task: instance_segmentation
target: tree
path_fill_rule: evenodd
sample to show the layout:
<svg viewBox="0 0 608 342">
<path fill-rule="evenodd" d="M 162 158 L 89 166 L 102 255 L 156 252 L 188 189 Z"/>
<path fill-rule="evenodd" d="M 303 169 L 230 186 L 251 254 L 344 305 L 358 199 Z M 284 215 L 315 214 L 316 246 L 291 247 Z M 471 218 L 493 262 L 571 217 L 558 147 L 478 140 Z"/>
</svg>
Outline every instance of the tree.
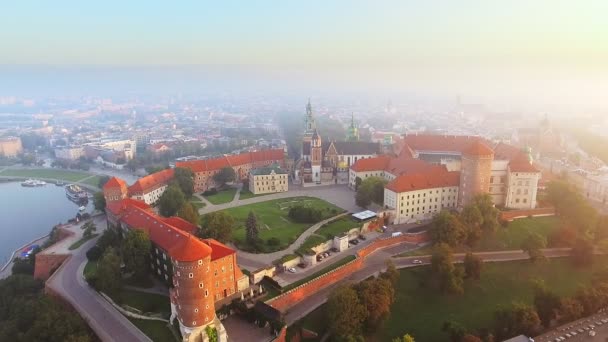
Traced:
<svg viewBox="0 0 608 342">
<path fill-rule="evenodd" d="M 161 196 L 159 200 L 159 210 L 160 214 L 166 217 L 174 216 L 178 211 L 185 203 L 185 197 L 183 193 L 180 188 L 174 185 L 170 185 Z"/>
<path fill-rule="evenodd" d="M 387 267 L 386 271 L 382 273 L 381 273 L 380 277 L 384 279 L 387 279 L 392 285 L 394 289 L 397 285 L 400 275 L 393 262 L 389 259 L 385 263 Z"/>
<path fill-rule="evenodd" d="M 456 322 L 452 321 L 445 321 L 442 326 L 442 331 L 446 332 L 450 337 L 451 342 L 459 342 L 462 340 L 466 333 L 466 329 L 460 324 Z"/>
<path fill-rule="evenodd" d="M 487 193 L 483 193 L 477 195 L 473 198 L 472 203 L 479 211 L 483 219 L 481 224 L 481 228 L 485 231 L 493 232 L 498 228 L 499 224 L 498 222 L 499 210 L 495 208 L 491 196 Z"/>
<path fill-rule="evenodd" d="M 139 229 L 130 229 L 126 235 L 122 244 L 122 255 L 126 270 L 133 273 L 137 279 L 142 279 L 146 277 L 148 273 L 149 257 L 151 249 L 151 242 L 146 231 Z"/>
<path fill-rule="evenodd" d="M 102 176 L 99 176 L 98 184 L 98 188 L 103 189 L 104 185 L 110 180 L 110 176 L 104 175 L 100 175 Z"/>
<path fill-rule="evenodd" d="M 521 247 L 523 251 L 528 253 L 531 261 L 534 262 L 544 259 L 544 255 L 542 249 L 546 247 L 546 239 L 538 233 L 531 233 L 523 242 Z"/>
<path fill-rule="evenodd" d="M 575 187 L 565 181 L 551 181 L 548 185 L 546 199 L 556 208 L 556 213 L 564 219 L 576 225 L 582 233 L 586 234 L 596 230 L 597 220 L 597 212 L 583 197 Z"/>
<path fill-rule="evenodd" d="M 93 235 L 97 228 L 94 222 L 92 221 L 88 221 L 80 228 L 83 229 L 84 229 L 83 236 L 85 238 L 89 238 Z"/>
<path fill-rule="evenodd" d="M 227 183 L 232 182 L 236 179 L 236 175 L 234 169 L 231 167 L 225 167 L 221 169 L 217 173 L 213 175 L 213 180 L 217 183 L 220 188 L 224 187 Z"/>
<path fill-rule="evenodd" d="M 470 334 L 465 334 L 462 338 L 460 342 L 482 342 L 484 341 L 480 338 L 474 335 Z"/>
<path fill-rule="evenodd" d="M 451 246 L 457 246 L 462 242 L 465 236 L 465 228 L 456 216 L 447 211 L 443 211 L 434 217 L 430 231 L 430 236 L 434 243 L 445 243 Z"/>
<path fill-rule="evenodd" d="M 180 209 L 177 214 L 179 217 L 193 224 L 197 225 L 199 222 L 199 217 L 197 209 L 196 209 L 192 203 L 188 202 L 184 202 L 183 206 Z"/>
<path fill-rule="evenodd" d="M 355 201 L 356 205 L 362 208 L 367 208 L 372 202 L 372 196 L 369 190 L 365 190 L 361 187 L 359 187 L 355 195 Z"/>
<path fill-rule="evenodd" d="M 121 268 L 121 262 L 120 258 L 112 247 L 108 247 L 98 262 L 96 273 L 96 283 L 99 290 L 111 295 L 118 293 L 122 285 Z"/>
<path fill-rule="evenodd" d="M 481 237 L 481 226 L 483 222 L 483 218 L 481 213 L 477 206 L 470 204 L 463 208 L 463 210 L 460 216 L 462 223 L 464 226 L 466 234 L 466 242 L 471 248 L 478 242 Z"/>
<path fill-rule="evenodd" d="M 359 295 L 360 302 L 366 307 L 367 315 L 365 322 L 365 327 L 368 332 L 372 332 L 379 328 L 382 322 L 389 316 L 391 306 L 395 299 L 394 288 L 388 279 L 378 278 L 364 281 L 358 284 L 355 288 L 356 291 Z"/>
<path fill-rule="evenodd" d="M 117 245 L 119 240 L 119 236 L 114 229 L 109 228 L 104 230 L 102 234 L 98 239 L 96 245 L 100 248 L 102 252 L 106 250 L 108 247 Z"/>
<path fill-rule="evenodd" d="M 355 191 L 357 191 L 362 182 L 362 179 L 361 178 L 357 176 L 355 179 Z"/>
<path fill-rule="evenodd" d="M 434 248 L 431 258 L 431 270 L 438 284 L 441 291 L 445 293 L 455 294 L 459 294 L 463 293 L 463 283 L 462 276 L 459 270 L 454 266 L 452 253 L 449 245 L 442 243 L 438 243 Z"/>
<path fill-rule="evenodd" d="M 193 194 L 194 190 L 194 174 L 191 169 L 178 167 L 174 169 L 174 180 L 181 190 L 186 198 L 190 198 Z"/>
<path fill-rule="evenodd" d="M 247 218 L 246 225 L 246 239 L 249 244 L 254 245 L 257 243 L 258 239 L 259 229 L 256 216 L 253 212 L 254 211 L 250 211 Z"/>
<path fill-rule="evenodd" d="M 93 200 L 95 209 L 100 211 L 105 212 L 106 202 L 103 192 L 95 192 Z"/>
<path fill-rule="evenodd" d="M 578 238 L 575 243 L 571 251 L 572 258 L 575 263 L 580 266 L 589 266 L 592 264 L 594 255 L 594 247 L 591 241 L 585 238 Z"/>
<path fill-rule="evenodd" d="M 483 262 L 480 257 L 469 252 L 465 255 L 464 262 L 465 273 L 465 277 L 474 279 L 478 280 L 480 279 L 481 271 L 483 266 Z"/>
<path fill-rule="evenodd" d="M 212 238 L 224 243 L 231 241 L 232 233 L 232 229 L 235 224 L 234 219 L 226 211 L 216 211 L 203 216 L 201 219 L 201 226 L 196 235 L 202 238 Z"/>
<path fill-rule="evenodd" d="M 415 342 L 414 338 L 410 335 L 409 334 L 405 334 L 404 336 L 400 338 L 398 337 L 393 339 L 392 342 Z"/>
<path fill-rule="evenodd" d="M 330 332 L 337 338 L 344 338 L 348 336 L 357 336 L 361 334 L 364 322 L 367 317 L 367 311 L 365 307 L 361 302 L 357 293 L 352 287 L 342 285 L 331 293 L 327 301 L 327 318 Z"/>
<path fill-rule="evenodd" d="M 582 317 L 584 313 L 584 309 L 580 302 L 574 298 L 563 298 L 560 300 L 559 313 L 559 317 L 560 323 L 565 323 L 574 321 Z"/>
<path fill-rule="evenodd" d="M 538 282 L 535 287 L 534 306 L 542 323 L 545 328 L 549 328 L 552 320 L 556 318 L 561 305 L 561 301 L 559 296 L 550 290 L 545 286 L 544 282 Z"/>
<path fill-rule="evenodd" d="M 502 340 L 507 339 L 522 334 L 528 336 L 534 336 L 539 330 L 541 321 L 536 311 L 530 306 L 519 303 L 514 303 L 509 306 L 498 309 L 494 315 L 495 335 L 497 339 Z"/>
</svg>

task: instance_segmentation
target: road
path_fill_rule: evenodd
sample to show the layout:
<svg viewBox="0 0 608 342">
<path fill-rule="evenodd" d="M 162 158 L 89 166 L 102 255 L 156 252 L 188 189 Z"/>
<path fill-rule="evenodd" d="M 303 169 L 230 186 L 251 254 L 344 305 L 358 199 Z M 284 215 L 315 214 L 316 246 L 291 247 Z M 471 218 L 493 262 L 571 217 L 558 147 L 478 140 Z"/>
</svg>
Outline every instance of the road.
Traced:
<svg viewBox="0 0 608 342">
<path fill-rule="evenodd" d="M 342 281 L 333 284 L 302 300 L 288 310 L 285 315 L 286 325 L 290 325 L 307 315 L 325 302 L 332 290 L 342 284 L 362 281 L 385 270 L 387 260 L 392 260 L 395 265 L 399 269 L 424 265 L 429 265 L 431 255 L 404 257 L 391 257 L 417 248 L 417 246 L 410 244 L 403 244 L 381 250 L 367 257 L 362 269 L 352 274 L 347 278 Z M 529 258 L 528 254 L 520 250 L 514 250 L 510 251 L 488 252 L 479 252 L 474 254 L 480 256 L 484 262 L 499 262 L 506 261 L 525 260 Z M 570 252 L 568 248 L 544 249 L 543 251 L 545 256 L 549 258 L 569 256 Z M 454 254 L 454 261 L 458 263 L 462 262 L 465 255 L 464 253 Z M 413 264 L 413 260 L 420 260 L 423 264 Z"/>
<path fill-rule="evenodd" d="M 85 266 L 87 261 L 86 256 L 86 251 L 94 245 L 97 238 L 89 241 L 73 252 L 72 256 L 63 264 L 47 282 L 47 286 L 53 290 L 74 307 L 102 341 L 152 341 L 145 335 L 126 318 L 115 309 L 95 291 L 89 287 L 82 275 Z M 98 223 L 98 228 L 102 225 Z"/>
</svg>

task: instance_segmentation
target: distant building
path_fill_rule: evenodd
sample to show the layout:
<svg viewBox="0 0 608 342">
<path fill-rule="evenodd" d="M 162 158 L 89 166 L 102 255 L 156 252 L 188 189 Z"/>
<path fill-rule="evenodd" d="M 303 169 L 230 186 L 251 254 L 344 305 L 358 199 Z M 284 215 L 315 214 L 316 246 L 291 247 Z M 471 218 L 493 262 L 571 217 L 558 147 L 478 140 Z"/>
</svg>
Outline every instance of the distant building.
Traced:
<svg viewBox="0 0 608 342">
<path fill-rule="evenodd" d="M 172 151 L 171 147 L 170 147 L 166 144 L 162 143 L 158 143 L 156 144 L 148 145 L 147 150 L 157 155 L 161 155 L 169 152 Z"/>
<path fill-rule="evenodd" d="M 18 137 L 4 137 L 0 139 L 0 156 L 9 157 L 15 157 L 23 152 L 23 149 L 21 139 Z"/>
<path fill-rule="evenodd" d="M 466 136 L 410 135 L 403 138 L 400 156 L 381 156 L 359 160 L 349 170 L 349 186 L 355 190 L 357 183 L 371 176 L 381 177 L 389 182 L 385 188 L 384 204 L 392 213 L 394 223 L 402 223 L 431 218 L 443 209 L 450 208 L 461 208 L 470 203 L 474 196 L 481 193 L 489 193 L 494 204 L 509 208 L 526 209 L 535 208 L 538 183 L 541 173 L 533 164 L 529 152 L 502 143 L 494 144 L 479 137 Z"/>
<path fill-rule="evenodd" d="M 213 176 L 223 168 L 230 167 L 235 171 L 237 181 L 243 181 L 248 177 L 251 170 L 256 168 L 265 167 L 276 164 L 282 167 L 285 165 L 285 152 L 281 149 L 273 149 L 271 150 L 263 150 L 219 157 L 210 159 L 176 162 L 176 167 L 189 168 L 194 174 L 194 192 L 205 191 L 212 188 L 217 188 L 218 184 L 213 180 Z"/>
<path fill-rule="evenodd" d="M 379 143 L 358 141 L 359 137 L 358 130 L 352 118 L 351 124 L 347 131 L 346 141 L 336 141 L 324 142 L 318 131 L 310 102 L 306 105 L 305 130 L 303 137 L 301 152 L 301 158 L 294 164 L 294 170 L 295 180 L 302 183 L 305 186 L 309 185 L 332 184 L 348 184 L 348 170 L 357 160 L 369 158 L 373 157 L 381 153 L 381 147 Z"/>
<path fill-rule="evenodd" d="M 138 179 L 135 183 L 128 187 L 128 193 L 129 197 L 143 201 L 148 205 L 156 203 L 160 198 L 167 188 L 174 175 L 174 169 L 166 169 Z"/>
<path fill-rule="evenodd" d="M 55 157 L 58 159 L 72 161 L 78 160 L 79 158 L 84 156 L 84 148 L 80 146 L 65 146 L 67 147 L 63 147 L 55 148 L 54 153 L 55 151 Z"/>
<path fill-rule="evenodd" d="M 254 194 L 259 194 L 283 192 L 288 191 L 288 172 L 282 169 L 277 165 L 270 165 L 272 166 L 250 170 L 249 178 L 249 190 Z"/>
</svg>

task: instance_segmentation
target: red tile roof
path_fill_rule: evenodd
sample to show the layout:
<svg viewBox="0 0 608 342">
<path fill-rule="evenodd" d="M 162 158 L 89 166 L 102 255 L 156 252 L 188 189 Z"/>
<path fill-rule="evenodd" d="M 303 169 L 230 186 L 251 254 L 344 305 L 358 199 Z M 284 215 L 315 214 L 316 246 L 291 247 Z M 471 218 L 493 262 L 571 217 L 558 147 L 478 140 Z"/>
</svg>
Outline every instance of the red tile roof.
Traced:
<svg viewBox="0 0 608 342">
<path fill-rule="evenodd" d="M 127 183 L 123 180 L 119 178 L 115 177 L 111 177 L 106 183 L 103 187 L 103 190 L 117 188 L 121 188 L 125 193 L 127 189 Z"/>
<path fill-rule="evenodd" d="M 458 186 L 460 182 L 460 172 L 436 171 L 428 173 L 419 173 L 402 175 L 396 178 L 387 184 L 386 188 L 397 193 L 434 188 L 453 186 Z"/>
<path fill-rule="evenodd" d="M 204 239 L 203 241 L 208 245 L 211 247 L 212 251 L 211 260 L 216 260 L 227 256 L 233 254 L 235 254 L 235 251 L 231 248 L 214 239 Z"/>
<path fill-rule="evenodd" d="M 473 142 L 480 141 L 489 144 L 486 140 L 480 137 L 474 136 L 462 136 L 442 135 L 420 134 L 415 135 L 406 135 L 403 139 L 403 143 L 408 145 L 412 149 L 418 151 L 450 152 L 457 152 L 461 153 L 470 147 Z"/>
<path fill-rule="evenodd" d="M 494 152 L 492 149 L 480 140 L 475 140 L 472 144 L 463 151 L 461 152 L 465 155 L 478 156 L 493 156 Z"/>
<path fill-rule="evenodd" d="M 501 142 L 494 147 L 494 159 L 499 160 L 511 160 L 518 156 L 522 151 L 522 150 L 514 146 Z"/>
<path fill-rule="evenodd" d="M 188 233 L 194 234 L 198 228 L 196 225 L 189 222 L 185 220 L 180 217 L 174 216 L 166 218 L 162 217 L 161 219 L 168 224 Z"/>
<path fill-rule="evenodd" d="M 522 172 L 537 173 L 541 171 L 533 165 L 529 160 L 525 153 L 521 152 L 513 159 L 509 163 L 509 170 L 512 172 Z"/>
<path fill-rule="evenodd" d="M 142 201 L 136 199 L 126 198 L 119 201 L 115 201 L 111 202 L 106 205 L 106 210 L 110 212 L 115 216 L 119 216 L 126 212 L 128 208 L 132 206 L 140 208 L 146 210 L 151 210 L 151 207 Z"/>
<path fill-rule="evenodd" d="M 205 258 L 211 255 L 211 248 L 206 244 L 194 236 L 168 223 L 162 218 L 153 213 L 134 206 L 129 206 L 126 213 L 121 217 L 121 221 L 133 229 L 143 229 L 148 233 L 151 241 L 161 248 L 169 252 L 170 256 L 174 259 L 180 261 L 194 261 Z"/>
<path fill-rule="evenodd" d="M 387 167 L 391 157 L 383 155 L 378 157 L 366 158 L 357 160 L 351 167 L 352 170 L 356 172 L 375 171 L 383 170 Z"/>
<path fill-rule="evenodd" d="M 169 183 L 169 181 L 173 179 L 174 171 L 173 169 L 166 169 L 160 171 L 138 179 L 135 183 L 128 188 L 130 194 L 137 193 L 147 193 L 155 188 Z"/>
<path fill-rule="evenodd" d="M 280 149 L 273 149 L 271 150 L 264 150 L 244 153 L 236 155 L 224 156 L 216 158 L 201 160 L 178 162 L 176 163 L 176 167 L 190 168 L 194 172 L 215 171 L 225 167 L 235 167 L 255 162 L 276 161 L 280 161 L 284 159 L 284 151 Z"/>
</svg>

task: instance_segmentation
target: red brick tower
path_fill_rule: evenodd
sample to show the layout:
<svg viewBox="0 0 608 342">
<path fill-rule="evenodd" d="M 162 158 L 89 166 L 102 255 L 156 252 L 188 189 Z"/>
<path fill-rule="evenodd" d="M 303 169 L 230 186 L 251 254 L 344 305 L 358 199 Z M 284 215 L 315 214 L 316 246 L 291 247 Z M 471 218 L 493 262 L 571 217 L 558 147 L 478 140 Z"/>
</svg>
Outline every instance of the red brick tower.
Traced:
<svg viewBox="0 0 608 342">
<path fill-rule="evenodd" d="M 494 153 L 492 149 L 479 140 L 480 139 L 476 139 L 468 148 L 463 151 L 461 161 L 461 169 L 459 191 L 459 206 L 462 207 L 468 204 L 474 196 L 480 193 L 488 192 L 489 188 L 492 164 Z"/>
<path fill-rule="evenodd" d="M 127 198 L 128 189 L 127 185 L 125 181 L 121 179 L 116 177 L 112 177 L 103 187 L 103 191 L 106 202 L 106 204 L 117 201 Z"/>
<path fill-rule="evenodd" d="M 173 289 L 171 289 L 171 298 L 172 320 L 177 316 L 184 341 L 207 341 L 205 328 L 209 325 L 217 329 L 220 342 L 226 337 L 225 330 L 215 315 L 213 274 L 211 268 L 211 257 L 212 249 L 202 241 L 189 234 L 177 233 L 183 235 L 180 240 L 169 252 L 172 260 L 173 272 Z"/>
</svg>

